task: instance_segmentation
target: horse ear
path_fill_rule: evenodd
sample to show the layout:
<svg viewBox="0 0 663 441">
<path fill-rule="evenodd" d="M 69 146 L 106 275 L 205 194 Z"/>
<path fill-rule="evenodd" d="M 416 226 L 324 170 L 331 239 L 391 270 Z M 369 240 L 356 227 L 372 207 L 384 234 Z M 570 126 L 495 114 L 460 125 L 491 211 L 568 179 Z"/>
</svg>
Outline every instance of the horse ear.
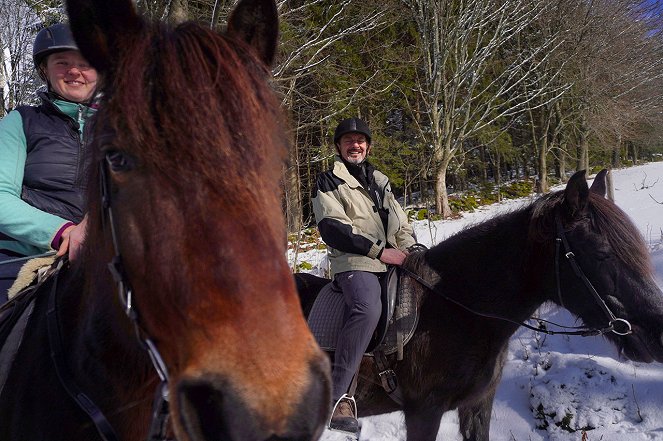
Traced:
<svg viewBox="0 0 663 441">
<path fill-rule="evenodd" d="M 275 56 L 277 47 L 279 30 L 278 29 L 278 18 L 277 7 L 273 0 L 241 0 L 232 13 L 228 21 L 227 34 L 232 37 L 242 40 L 249 44 L 255 51 L 258 56 L 268 67 L 272 66 Z"/>
<path fill-rule="evenodd" d="M 564 204 L 570 216 L 575 217 L 584 212 L 584 211 L 587 206 L 587 202 L 589 194 L 589 189 L 585 177 L 586 171 L 582 170 L 577 172 L 569 179 L 565 192 Z"/>
<path fill-rule="evenodd" d="M 142 21 L 135 11 L 132 0 L 67 0 L 67 11 L 73 36 L 82 54 L 96 70 L 102 73 L 108 72 L 112 65 L 121 41 L 139 30 L 142 25 Z"/>
<path fill-rule="evenodd" d="M 602 169 L 596 176 L 590 188 L 590 192 L 592 192 L 601 196 L 605 198 L 607 191 L 606 179 L 608 171 L 607 169 Z"/>
</svg>

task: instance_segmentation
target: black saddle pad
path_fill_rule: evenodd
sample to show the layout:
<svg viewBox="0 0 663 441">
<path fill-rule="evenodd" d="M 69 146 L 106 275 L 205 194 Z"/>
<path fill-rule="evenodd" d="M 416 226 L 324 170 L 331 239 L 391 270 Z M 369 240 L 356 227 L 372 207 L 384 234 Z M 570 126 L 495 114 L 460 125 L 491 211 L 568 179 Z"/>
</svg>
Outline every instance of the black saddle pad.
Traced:
<svg viewBox="0 0 663 441">
<path fill-rule="evenodd" d="M 401 347 L 409 341 L 416 328 L 418 317 L 418 309 L 411 289 L 403 289 L 404 286 L 410 286 L 412 279 L 401 277 L 395 266 L 386 277 L 382 292 L 382 315 L 367 351 L 368 356 L 375 350 L 380 350 L 388 354 L 396 352 L 399 346 L 399 341 Z M 344 311 L 345 307 L 342 292 L 336 290 L 333 283 L 328 283 L 319 293 L 311 309 L 308 319 L 308 324 L 318 344 L 323 350 L 331 352 L 335 351 L 338 335 L 343 325 Z"/>
</svg>

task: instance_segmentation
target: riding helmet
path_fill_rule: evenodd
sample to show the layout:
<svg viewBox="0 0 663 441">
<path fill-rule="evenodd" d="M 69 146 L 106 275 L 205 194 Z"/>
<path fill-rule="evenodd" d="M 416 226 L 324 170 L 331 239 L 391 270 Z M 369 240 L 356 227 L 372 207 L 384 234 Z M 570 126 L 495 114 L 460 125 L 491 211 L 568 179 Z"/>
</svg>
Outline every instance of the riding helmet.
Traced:
<svg viewBox="0 0 663 441">
<path fill-rule="evenodd" d="M 337 144 L 342 136 L 348 133 L 359 133 L 365 135 L 369 146 L 371 143 L 371 133 L 369 128 L 367 124 L 362 120 L 355 117 L 342 120 L 338 125 L 335 130 L 334 135 L 334 144 Z"/>
<path fill-rule="evenodd" d="M 67 24 L 57 23 L 40 30 L 35 39 L 33 46 L 33 60 L 35 68 L 38 70 L 41 63 L 48 55 L 57 52 L 69 50 L 79 50 Z"/>
</svg>

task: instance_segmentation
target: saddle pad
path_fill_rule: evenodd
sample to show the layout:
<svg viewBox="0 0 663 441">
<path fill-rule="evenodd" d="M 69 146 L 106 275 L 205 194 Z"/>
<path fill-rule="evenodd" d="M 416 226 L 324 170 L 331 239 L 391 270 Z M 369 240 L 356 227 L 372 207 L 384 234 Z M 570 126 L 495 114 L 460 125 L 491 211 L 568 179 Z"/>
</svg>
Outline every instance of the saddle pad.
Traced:
<svg viewBox="0 0 663 441">
<path fill-rule="evenodd" d="M 334 290 L 333 283 L 329 283 L 322 288 L 315 301 L 308 318 L 308 325 L 318 344 L 325 351 L 335 351 L 338 334 L 343 325 L 344 305 L 344 301 L 342 293 Z"/>
<path fill-rule="evenodd" d="M 389 354 L 397 352 L 399 348 L 399 341 L 401 349 L 410 340 L 416 328 L 418 321 L 418 300 L 413 284 L 417 282 L 406 276 L 401 275 L 399 279 L 399 288 L 397 293 L 394 312 L 391 314 L 384 338 L 377 345 L 374 349 Z M 333 352 L 336 346 L 338 335 L 343 325 L 344 303 L 342 292 L 334 290 L 334 283 L 328 283 L 320 292 L 315 301 L 308 318 L 308 325 L 318 344 L 324 351 Z"/>
</svg>

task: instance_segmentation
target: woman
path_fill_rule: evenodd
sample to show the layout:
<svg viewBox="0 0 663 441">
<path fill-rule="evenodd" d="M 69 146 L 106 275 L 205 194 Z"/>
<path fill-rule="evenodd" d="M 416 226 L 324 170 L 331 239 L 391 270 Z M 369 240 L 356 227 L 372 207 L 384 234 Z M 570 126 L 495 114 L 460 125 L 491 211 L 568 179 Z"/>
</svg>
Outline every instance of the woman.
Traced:
<svg viewBox="0 0 663 441">
<path fill-rule="evenodd" d="M 37 106 L 21 106 L 7 114 L 0 122 L 0 304 L 7 299 L 6 294 L 23 262 L 2 263 L 20 257 L 34 255 L 54 250 L 60 255 L 67 253 L 73 258 L 85 231 L 84 213 L 85 173 L 90 157 L 88 147 L 92 125 L 84 123 L 95 111 L 92 104 L 97 88 L 97 73 L 81 55 L 67 25 L 56 24 L 43 29 L 37 34 L 33 47 L 33 62 L 40 76 L 47 84 L 47 92 L 38 92 L 41 104 Z"/>
</svg>

